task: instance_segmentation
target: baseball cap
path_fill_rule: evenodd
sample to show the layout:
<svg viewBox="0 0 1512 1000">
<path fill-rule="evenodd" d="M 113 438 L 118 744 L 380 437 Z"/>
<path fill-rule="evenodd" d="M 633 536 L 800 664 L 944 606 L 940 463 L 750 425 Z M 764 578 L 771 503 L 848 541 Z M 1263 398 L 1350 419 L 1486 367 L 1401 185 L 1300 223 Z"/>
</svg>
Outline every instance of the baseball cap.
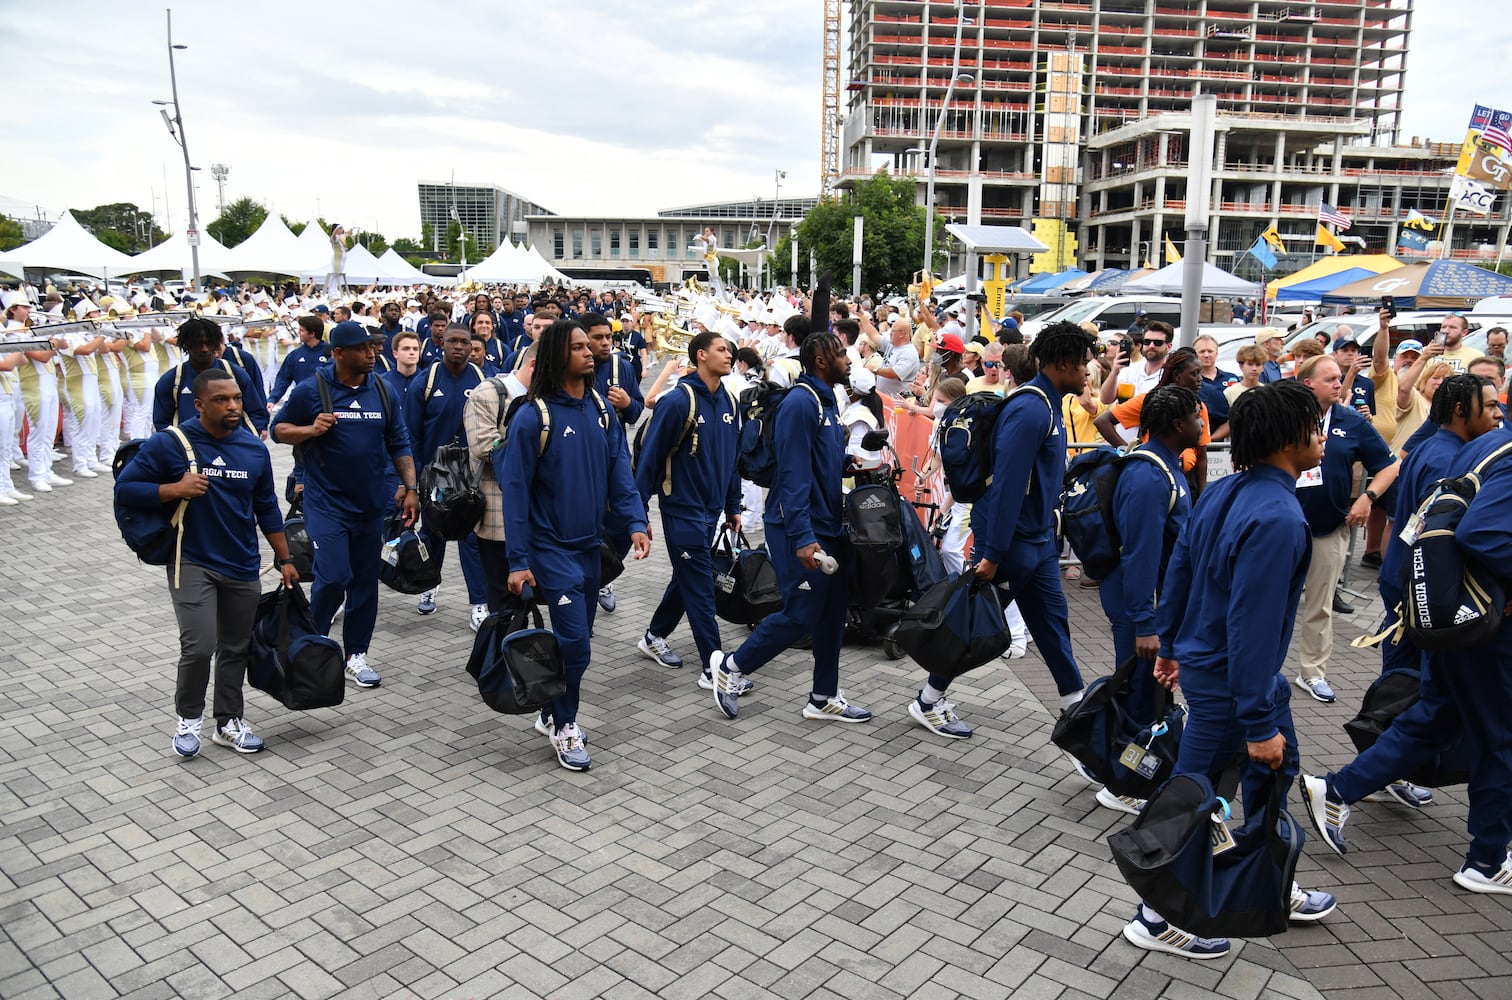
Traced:
<svg viewBox="0 0 1512 1000">
<path fill-rule="evenodd" d="M 1255 339 L 1256 344 L 1262 346 L 1272 339 L 1285 339 L 1285 332 L 1279 328 L 1267 326 L 1257 332 Z"/>
<path fill-rule="evenodd" d="M 849 378 L 851 388 L 861 395 L 866 395 L 875 389 L 876 383 L 875 375 L 863 366 L 852 370 Z"/>
<path fill-rule="evenodd" d="M 1413 339 L 1408 339 L 1401 342 L 1396 349 L 1395 356 L 1399 356 L 1407 352 L 1422 354 L 1423 346 L 1419 340 Z"/>
<path fill-rule="evenodd" d="M 1358 340 L 1352 336 L 1341 336 L 1334 341 L 1332 345 L 1332 351 L 1337 352 L 1342 348 L 1352 346 L 1358 350 L 1361 346 Z"/>
<path fill-rule="evenodd" d="M 964 353 L 964 346 L 960 336 L 954 333 L 943 333 L 935 344 L 936 348 L 942 351 L 953 353 L 958 355 Z"/>
<path fill-rule="evenodd" d="M 314 307 L 313 312 L 327 314 L 327 316 L 330 312 L 329 307 L 324 304 L 319 304 Z"/>
<path fill-rule="evenodd" d="M 333 348 L 346 348 L 362 345 L 371 341 L 372 335 L 362 323 L 352 320 L 336 323 L 329 333 L 329 342 Z"/>
</svg>

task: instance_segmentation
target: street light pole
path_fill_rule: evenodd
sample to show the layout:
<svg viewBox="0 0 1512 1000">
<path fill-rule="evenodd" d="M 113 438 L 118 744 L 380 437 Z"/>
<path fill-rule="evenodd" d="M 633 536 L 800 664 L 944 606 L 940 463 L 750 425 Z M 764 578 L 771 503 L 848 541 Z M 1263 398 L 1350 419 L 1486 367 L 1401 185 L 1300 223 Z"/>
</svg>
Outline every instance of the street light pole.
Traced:
<svg viewBox="0 0 1512 1000">
<path fill-rule="evenodd" d="M 958 2 L 956 6 L 957 29 L 955 39 L 951 74 L 940 113 L 931 140 L 928 152 L 929 161 L 927 183 L 924 260 L 924 281 L 930 281 L 933 271 L 933 238 L 935 207 L 936 153 L 956 83 L 959 78 L 962 33 L 965 22 L 962 8 Z M 927 60 L 923 75 L 928 80 Z"/>
<path fill-rule="evenodd" d="M 186 180 L 189 220 L 186 236 L 191 249 L 193 288 L 198 290 L 201 278 L 198 252 L 199 236 L 195 195 L 190 155 L 187 144 L 177 90 L 174 51 L 186 49 L 186 45 L 175 45 L 172 39 L 171 8 L 167 12 L 167 37 L 172 99 L 174 110 L 173 124 L 176 129 L 175 137 L 183 152 Z"/>
<path fill-rule="evenodd" d="M 786 171 L 779 169 L 774 172 L 775 177 L 773 206 L 766 235 L 766 244 L 770 249 L 772 236 L 773 228 L 779 208 L 780 186 L 781 182 L 786 176 Z"/>
</svg>

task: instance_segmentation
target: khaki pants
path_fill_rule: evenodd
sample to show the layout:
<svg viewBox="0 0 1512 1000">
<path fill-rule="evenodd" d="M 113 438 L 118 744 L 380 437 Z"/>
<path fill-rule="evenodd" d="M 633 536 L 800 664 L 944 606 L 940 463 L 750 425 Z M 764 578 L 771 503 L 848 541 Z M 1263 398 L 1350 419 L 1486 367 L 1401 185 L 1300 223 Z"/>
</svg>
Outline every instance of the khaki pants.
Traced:
<svg viewBox="0 0 1512 1000">
<path fill-rule="evenodd" d="M 1333 638 L 1333 621 L 1332 602 L 1338 580 L 1345 564 L 1351 528 L 1342 523 L 1336 530 L 1323 535 L 1314 535 L 1312 542 L 1312 555 L 1305 582 L 1300 629 L 1299 648 L 1302 677 L 1306 679 L 1324 678 Z"/>
</svg>

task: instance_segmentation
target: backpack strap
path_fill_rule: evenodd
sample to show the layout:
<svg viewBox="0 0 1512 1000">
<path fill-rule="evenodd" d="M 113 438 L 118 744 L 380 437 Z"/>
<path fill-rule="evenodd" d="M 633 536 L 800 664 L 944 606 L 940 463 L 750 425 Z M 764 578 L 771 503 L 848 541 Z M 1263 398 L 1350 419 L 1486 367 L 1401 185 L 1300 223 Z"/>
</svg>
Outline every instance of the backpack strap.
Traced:
<svg viewBox="0 0 1512 1000">
<path fill-rule="evenodd" d="M 1508 455 L 1512 453 L 1512 442 L 1501 446 L 1478 463 L 1467 475 L 1474 478 L 1477 492 L 1490 467 Z"/>
<path fill-rule="evenodd" d="M 182 544 L 185 531 L 184 521 L 190 499 L 186 498 L 180 501 L 170 519 L 170 525 L 175 529 L 176 535 L 174 558 L 174 590 L 179 588 L 182 559 Z M 191 443 L 184 432 L 176 423 L 165 429 L 176 438 L 183 449 L 188 463 L 188 472 L 197 473 L 197 460 Z"/>
<path fill-rule="evenodd" d="M 669 496 L 673 493 L 672 480 L 672 468 L 673 460 L 691 436 L 692 444 L 688 454 L 690 458 L 697 454 L 699 439 L 696 431 L 697 409 L 697 397 L 692 387 L 685 382 L 680 382 L 679 387 L 685 391 L 688 397 L 689 409 L 677 446 L 668 453 L 665 464 L 665 472 L 662 488 L 663 495 Z"/>
<path fill-rule="evenodd" d="M 1127 453 L 1123 458 L 1132 459 L 1136 456 L 1154 465 L 1166 476 L 1170 486 L 1170 494 L 1166 511 L 1167 515 L 1173 510 L 1179 495 L 1178 487 L 1174 477 L 1167 465 L 1155 455 L 1136 449 Z M 1512 444 L 1506 447 L 1512 448 Z"/>
<path fill-rule="evenodd" d="M 438 361 L 433 363 L 427 373 L 427 377 L 423 391 L 423 404 L 427 406 L 433 392 L 436 374 L 436 366 L 442 363 Z"/>
<path fill-rule="evenodd" d="M 538 458 L 543 455 L 549 440 L 551 423 L 549 407 L 545 400 L 537 397 L 533 400 L 540 415 L 541 427 L 538 448 Z"/>
<path fill-rule="evenodd" d="M 392 402 L 388 385 L 386 380 L 380 376 L 375 376 L 376 383 L 386 430 L 391 417 Z"/>
</svg>

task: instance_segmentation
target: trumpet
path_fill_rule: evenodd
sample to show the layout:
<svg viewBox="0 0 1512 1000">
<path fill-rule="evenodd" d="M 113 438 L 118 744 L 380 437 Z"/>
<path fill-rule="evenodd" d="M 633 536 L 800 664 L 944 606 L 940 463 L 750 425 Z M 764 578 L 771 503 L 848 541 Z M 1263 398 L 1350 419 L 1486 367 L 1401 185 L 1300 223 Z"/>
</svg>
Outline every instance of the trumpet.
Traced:
<svg viewBox="0 0 1512 1000">
<path fill-rule="evenodd" d="M 671 313 L 656 313 L 650 320 L 650 338 L 658 355 L 685 353 L 695 334 L 686 328 L 678 325 L 676 318 Z"/>
</svg>

